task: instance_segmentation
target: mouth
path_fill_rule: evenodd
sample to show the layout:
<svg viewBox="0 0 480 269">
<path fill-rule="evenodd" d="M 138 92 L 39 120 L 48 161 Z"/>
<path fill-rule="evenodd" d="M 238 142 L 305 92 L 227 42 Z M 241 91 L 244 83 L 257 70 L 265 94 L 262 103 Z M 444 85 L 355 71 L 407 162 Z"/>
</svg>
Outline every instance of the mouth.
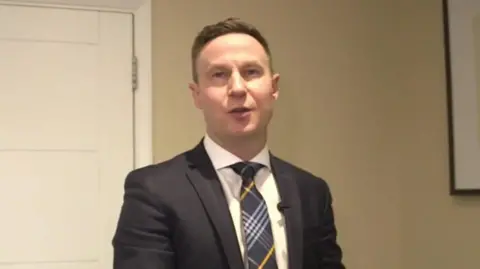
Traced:
<svg viewBox="0 0 480 269">
<path fill-rule="evenodd" d="M 237 114 L 246 113 L 252 111 L 252 109 L 245 107 L 237 107 L 239 108 L 235 108 L 229 111 L 229 113 L 235 114 L 239 113 Z"/>
</svg>

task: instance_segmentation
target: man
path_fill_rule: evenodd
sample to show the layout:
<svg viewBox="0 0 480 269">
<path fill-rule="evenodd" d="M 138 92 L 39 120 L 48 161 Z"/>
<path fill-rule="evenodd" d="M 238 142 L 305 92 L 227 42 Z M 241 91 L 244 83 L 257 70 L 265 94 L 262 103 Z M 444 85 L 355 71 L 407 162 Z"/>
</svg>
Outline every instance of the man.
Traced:
<svg viewBox="0 0 480 269">
<path fill-rule="evenodd" d="M 192 50 L 192 62 L 193 80 L 189 87 L 196 107 L 203 112 L 206 125 L 206 136 L 192 149 L 163 162 L 133 171 L 126 177 L 124 202 L 113 241 L 114 251 L 114 269 L 252 269 L 256 268 L 273 269 L 343 269 L 342 252 L 336 241 L 336 230 L 332 208 L 332 200 L 328 185 L 325 181 L 280 159 L 269 152 L 267 145 L 267 127 L 272 116 L 274 104 L 279 94 L 279 75 L 273 72 L 271 54 L 266 40 L 256 28 L 237 19 L 229 19 L 204 27 L 195 39 Z"/>
</svg>

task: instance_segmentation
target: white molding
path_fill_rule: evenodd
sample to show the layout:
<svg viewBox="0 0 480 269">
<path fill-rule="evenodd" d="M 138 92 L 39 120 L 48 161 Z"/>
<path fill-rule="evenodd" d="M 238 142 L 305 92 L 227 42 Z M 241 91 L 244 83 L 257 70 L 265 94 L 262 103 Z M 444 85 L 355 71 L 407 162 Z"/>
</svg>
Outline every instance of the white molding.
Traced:
<svg viewBox="0 0 480 269">
<path fill-rule="evenodd" d="M 114 11 L 123 12 L 134 13 L 141 8 L 146 4 L 149 4 L 150 0 L 2 0 L 0 3 L 20 5 L 39 6 L 62 7 L 80 9 L 85 9 L 107 11 Z"/>
<path fill-rule="evenodd" d="M 136 150 L 135 155 L 135 166 L 140 167 L 148 165 L 153 162 L 153 134 L 152 85 L 152 37 L 151 0 L 145 0 L 141 6 L 134 12 L 135 18 L 135 53 L 138 59 L 138 88 L 135 94 L 135 146 Z"/>
<path fill-rule="evenodd" d="M 153 133 L 152 108 L 152 51 L 151 47 L 152 35 L 152 21 L 151 16 L 152 0 L 0 0 L 0 4 L 11 5 L 37 6 L 70 8 L 129 13 L 133 14 L 135 22 L 134 27 L 135 34 L 134 41 L 135 53 L 138 60 L 138 88 L 134 94 L 135 118 L 135 139 L 134 143 L 135 147 L 135 168 L 153 163 L 153 146 L 152 137 Z"/>
</svg>

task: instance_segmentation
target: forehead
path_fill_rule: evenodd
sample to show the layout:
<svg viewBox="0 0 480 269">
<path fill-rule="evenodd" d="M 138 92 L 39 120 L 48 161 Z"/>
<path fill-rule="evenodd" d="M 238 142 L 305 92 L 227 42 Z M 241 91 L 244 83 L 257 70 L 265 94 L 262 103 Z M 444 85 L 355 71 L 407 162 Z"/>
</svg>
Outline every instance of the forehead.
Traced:
<svg viewBox="0 0 480 269">
<path fill-rule="evenodd" d="M 219 64 L 235 63 L 239 64 L 243 62 L 257 62 L 261 64 L 268 64 L 268 55 L 260 43 L 250 35 L 237 33 L 233 33 L 218 37 L 207 44 L 201 52 L 198 59 L 200 66 L 209 66 Z"/>
</svg>

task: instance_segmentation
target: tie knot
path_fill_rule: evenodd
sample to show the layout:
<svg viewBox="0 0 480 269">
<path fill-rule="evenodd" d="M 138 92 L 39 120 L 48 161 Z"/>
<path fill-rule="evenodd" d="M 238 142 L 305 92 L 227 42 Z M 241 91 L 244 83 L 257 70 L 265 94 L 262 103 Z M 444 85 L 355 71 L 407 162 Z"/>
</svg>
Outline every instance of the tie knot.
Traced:
<svg viewBox="0 0 480 269">
<path fill-rule="evenodd" d="M 263 167 L 265 167 L 263 165 L 259 163 L 249 162 L 239 162 L 230 166 L 237 174 L 241 176 L 243 180 L 251 181 L 259 170 Z"/>
</svg>

